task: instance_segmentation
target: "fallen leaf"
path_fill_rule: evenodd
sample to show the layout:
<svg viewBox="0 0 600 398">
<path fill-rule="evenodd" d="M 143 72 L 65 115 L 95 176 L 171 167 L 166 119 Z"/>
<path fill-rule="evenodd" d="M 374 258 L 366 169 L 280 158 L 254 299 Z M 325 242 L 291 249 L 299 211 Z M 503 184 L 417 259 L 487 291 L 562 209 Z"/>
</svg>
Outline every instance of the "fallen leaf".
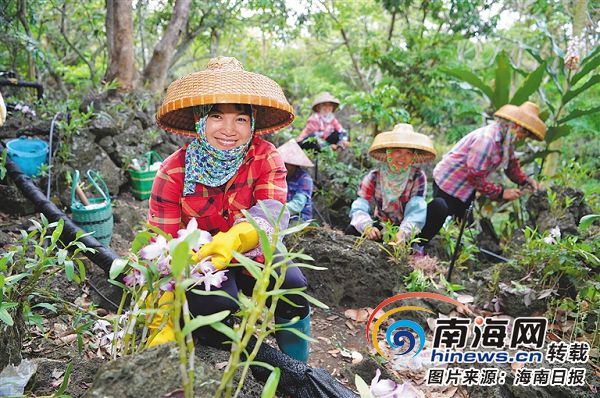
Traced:
<svg viewBox="0 0 600 398">
<path fill-rule="evenodd" d="M 328 344 L 331 344 L 331 340 L 328 338 L 322 336 L 318 336 L 317 339 L 322 341 Z"/>
<path fill-rule="evenodd" d="M 62 378 L 63 374 L 64 376 L 64 371 L 56 368 L 52 371 L 52 375 L 51 373 L 53 379 L 57 379 Z"/>
<path fill-rule="evenodd" d="M 474 301 L 474 297 L 470 295 L 464 294 L 460 294 L 462 295 L 458 295 L 456 298 L 457 301 L 463 304 L 473 303 Z"/>
<path fill-rule="evenodd" d="M 339 319 L 339 316 L 337 315 L 332 315 L 326 318 L 329 321 L 331 321 Z"/>
<path fill-rule="evenodd" d="M 511 365 L 511 370 L 513 374 L 516 374 L 517 370 L 524 367 L 525 365 L 524 363 L 514 362 Z"/>
<path fill-rule="evenodd" d="M 348 318 L 355 321 L 360 322 L 365 322 L 369 317 L 369 312 L 365 309 L 363 308 L 359 308 L 361 309 L 349 309 L 344 312 L 344 315 Z"/>
<path fill-rule="evenodd" d="M 351 354 L 352 356 L 352 364 L 356 364 L 362 361 L 363 360 L 363 356 L 360 352 L 354 351 L 353 350 Z"/>
<path fill-rule="evenodd" d="M 77 339 L 77 334 L 67 334 L 69 335 L 59 337 L 59 340 L 66 344 L 70 344 L 71 343 Z"/>
<path fill-rule="evenodd" d="M 223 362 L 219 362 L 215 364 L 215 368 L 218 370 L 224 369 L 227 366 L 228 362 L 229 361 L 225 361 Z"/>
<path fill-rule="evenodd" d="M 345 323 L 345 324 L 350 330 L 354 330 L 355 328 L 355 327 L 352 323 L 351 321 L 347 320 Z"/>
</svg>

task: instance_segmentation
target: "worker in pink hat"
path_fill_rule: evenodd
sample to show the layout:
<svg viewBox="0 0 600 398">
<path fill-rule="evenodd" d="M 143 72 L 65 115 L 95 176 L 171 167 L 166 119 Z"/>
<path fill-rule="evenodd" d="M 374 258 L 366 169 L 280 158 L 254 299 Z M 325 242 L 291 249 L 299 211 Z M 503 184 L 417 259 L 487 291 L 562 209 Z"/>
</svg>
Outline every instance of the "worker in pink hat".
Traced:
<svg viewBox="0 0 600 398">
<path fill-rule="evenodd" d="M 347 133 L 335 116 L 334 113 L 340 104 L 340 101 L 328 92 L 322 92 L 316 98 L 312 105 L 313 114 L 309 118 L 305 127 L 296 140 L 303 149 L 312 149 L 318 151 L 327 146 L 334 150 L 347 148 L 349 144 Z"/>
</svg>

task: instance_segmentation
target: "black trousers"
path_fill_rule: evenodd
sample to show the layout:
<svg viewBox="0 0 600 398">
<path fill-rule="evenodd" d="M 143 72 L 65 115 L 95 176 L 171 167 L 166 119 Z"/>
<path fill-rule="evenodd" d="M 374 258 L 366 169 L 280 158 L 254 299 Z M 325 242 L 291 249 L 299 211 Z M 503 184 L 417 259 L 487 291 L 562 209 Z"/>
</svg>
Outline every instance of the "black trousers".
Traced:
<svg viewBox="0 0 600 398">
<path fill-rule="evenodd" d="M 443 224 L 448 212 L 448 209 L 445 201 L 441 198 L 434 198 L 427 206 L 427 213 L 425 225 L 421 231 L 417 238 L 421 239 L 420 243 L 425 244 L 435 236 Z M 344 232 L 348 235 L 360 236 L 361 234 L 354 226 L 348 225 Z M 373 224 L 378 228 L 382 228 L 382 224 L 378 219 Z M 438 221 L 441 220 L 441 225 Z"/>
</svg>

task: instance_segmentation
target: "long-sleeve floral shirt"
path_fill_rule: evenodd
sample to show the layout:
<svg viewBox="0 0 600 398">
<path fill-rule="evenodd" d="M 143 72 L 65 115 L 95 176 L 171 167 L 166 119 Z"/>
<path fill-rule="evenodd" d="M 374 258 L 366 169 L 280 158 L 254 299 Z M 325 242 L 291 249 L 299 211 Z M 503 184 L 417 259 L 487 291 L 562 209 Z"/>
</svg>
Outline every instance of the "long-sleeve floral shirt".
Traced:
<svg viewBox="0 0 600 398">
<path fill-rule="evenodd" d="M 491 182 L 486 178 L 499 167 L 502 161 L 502 145 L 503 137 L 499 124 L 495 122 L 470 133 L 461 139 L 443 158 L 434 168 L 433 177 L 439 188 L 448 194 L 457 198 L 464 202 L 468 201 L 475 190 L 493 199 L 500 199 L 504 188 L 500 185 Z M 514 154 L 514 148 L 511 148 L 508 165 L 505 171 L 510 180 L 520 185 L 524 185 L 527 181 L 527 177 L 522 171 L 518 160 Z"/>
</svg>

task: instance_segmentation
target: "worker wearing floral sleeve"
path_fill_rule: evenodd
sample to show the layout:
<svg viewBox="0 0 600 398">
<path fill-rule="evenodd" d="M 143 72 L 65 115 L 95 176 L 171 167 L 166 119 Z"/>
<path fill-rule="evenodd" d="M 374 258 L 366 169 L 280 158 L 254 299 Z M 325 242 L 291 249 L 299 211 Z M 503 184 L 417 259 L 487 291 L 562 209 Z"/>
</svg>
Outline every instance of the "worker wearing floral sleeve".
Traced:
<svg viewBox="0 0 600 398">
<path fill-rule="evenodd" d="M 193 218 L 197 221 L 198 228 L 214 234 L 211 242 L 202 246 L 197 257 L 208 258 L 216 269 L 228 268 L 234 250 L 259 260 L 261 256 L 257 231 L 244 217 L 242 210 L 246 210 L 267 234 L 271 234 L 276 226 L 269 224 L 269 218 L 277 220 L 286 199 L 286 168 L 275 147 L 260 137 L 290 124 L 294 118 L 293 111 L 278 84 L 265 76 L 245 71 L 235 58 L 219 57 L 210 60 L 207 69 L 183 77 L 169 85 L 164 102 L 157 112 L 157 124 L 166 131 L 192 137 L 191 142 L 167 158 L 156 175 L 149 204 L 148 222 L 173 236 Z M 310 334 L 310 312 L 308 301 L 297 294 L 278 302 L 275 316 L 277 324 L 288 324 L 295 316 L 300 318 L 291 327 Z M 226 310 L 236 312 L 238 308 L 236 302 L 226 297 L 214 295 L 204 296 L 188 293 L 187 298 L 192 315 L 207 315 Z M 238 289 L 250 295 L 255 281 L 239 267 L 230 267 L 220 289 L 234 298 L 238 298 Z M 308 357 L 308 342 L 287 330 L 276 331 L 276 338 L 283 352 L 305 362 Z M 287 270 L 282 288 L 303 288 L 308 284 L 299 267 L 290 266 Z M 154 339 L 152 346 L 174 339 L 170 323 Z M 200 328 L 200 337 L 213 336 L 204 340 L 209 344 L 219 344 L 214 339 L 225 338 L 210 328 Z M 280 219 L 279 228 L 286 229 L 290 214 L 286 211 Z M 160 315 L 154 325 L 159 325 Z"/>
<path fill-rule="evenodd" d="M 496 120 L 492 123 L 468 134 L 459 141 L 442 159 L 436 166 L 433 172 L 434 183 L 433 188 L 434 197 L 442 198 L 446 202 L 448 210 L 447 214 L 441 214 L 433 223 L 434 235 L 438 232 L 448 215 L 455 216 L 462 219 L 468 207 L 478 192 L 492 199 L 510 201 L 519 198 L 522 193 L 520 188 L 509 188 L 489 181 L 488 177 L 496 170 L 503 170 L 509 179 L 520 186 L 530 185 L 534 190 L 539 189 L 539 184 L 533 179 L 524 174 L 514 152 L 514 143 L 527 138 L 543 141 L 546 131 L 546 126 L 539 116 L 539 108 L 534 103 L 526 102 L 519 106 L 509 104 L 502 107 L 495 113 Z"/>
<path fill-rule="evenodd" d="M 292 139 L 276 149 L 284 160 L 287 171 L 287 181 L 288 189 L 286 206 L 291 216 L 291 220 L 308 221 L 312 219 L 312 201 L 313 181 L 308 172 L 303 169 L 303 167 L 314 167 L 313 163 L 306 155 L 300 146 Z"/>
<path fill-rule="evenodd" d="M 436 153 L 430 139 L 425 135 L 414 132 L 411 124 L 399 124 L 391 131 L 377 134 L 369 150 L 369 155 L 380 161 L 379 167 L 369 172 L 364 178 L 358 190 L 358 197 L 352 204 L 350 212 L 351 221 L 345 233 L 356 235 L 364 234 L 368 239 L 377 240 L 382 239 L 381 221 L 388 221 L 399 226 L 399 231 L 396 237 L 398 241 L 406 241 L 413 234 L 425 242 L 431 238 L 427 225 L 430 217 L 446 210 L 443 201 L 435 200 L 427 204 L 426 199 L 427 180 L 425 173 L 416 165 L 434 160 Z M 422 254 L 423 247 L 415 244 L 414 248 Z M 373 202 L 374 211 L 369 210 Z"/>
</svg>

